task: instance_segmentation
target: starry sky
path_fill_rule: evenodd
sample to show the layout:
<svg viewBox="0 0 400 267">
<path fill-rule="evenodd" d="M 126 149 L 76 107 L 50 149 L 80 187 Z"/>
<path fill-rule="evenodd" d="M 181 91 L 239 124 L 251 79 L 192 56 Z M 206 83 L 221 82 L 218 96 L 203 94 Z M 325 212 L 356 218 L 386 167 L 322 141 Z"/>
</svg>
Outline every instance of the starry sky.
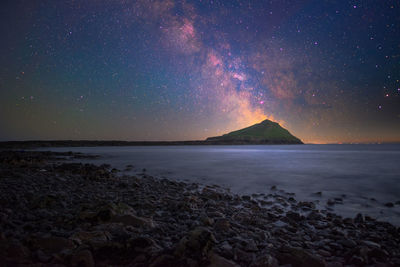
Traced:
<svg viewBox="0 0 400 267">
<path fill-rule="evenodd" d="M 109 140 L 198 140 L 232 131 L 268 119 L 275 120 L 306 143 L 400 142 L 400 2 L 392 0 L 369 0 L 357 1 L 333 0 L 299 1 L 277 0 L 268 1 L 216 0 L 179 1 L 169 0 L 6 0 L 0 2 L 0 140 L 90 139 Z"/>
</svg>

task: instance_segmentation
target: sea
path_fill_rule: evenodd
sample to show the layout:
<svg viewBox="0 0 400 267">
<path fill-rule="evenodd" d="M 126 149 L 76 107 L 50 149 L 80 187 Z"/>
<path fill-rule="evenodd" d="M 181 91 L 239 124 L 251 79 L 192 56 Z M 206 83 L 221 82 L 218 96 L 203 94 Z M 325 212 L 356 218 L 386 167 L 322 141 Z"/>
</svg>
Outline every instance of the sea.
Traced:
<svg viewBox="0 0 400 267">
<path fill-rule="evenodd" d="M 269 194 L 273 186 L 282 191 L 293 193 L 298 201 L 317 201 L 319 209 L 326 209 L 346 217 L 355 217 L 357 213 L 367 215 L 382 221 L 388 221 L 395 225 L 400 226 L 400 145 L 383 144 L 379 145 L 363 145 L 255 145 L 223 146 L 136 146 L 114 147 L 68 147 L 44 149 L 55 151 L 72 151 L 100 155 L 97 159 L 84 160 L 85 162 L 97 164 L 107 163 L 116 168 L 122 170 L 121 174 L 136 175 L 143 173 L 144 168 L 146 174 L 161 178 L 165 178 L 208 185 L 218 185 L 238 194 Z M 132 170 L 124 171 L 127 165 L 133 165 Z M 337 203 L 331 205 L 326 204 L 330 200 Z M 389 203 L 394 203 L 391 208 Z"/>
</svg>

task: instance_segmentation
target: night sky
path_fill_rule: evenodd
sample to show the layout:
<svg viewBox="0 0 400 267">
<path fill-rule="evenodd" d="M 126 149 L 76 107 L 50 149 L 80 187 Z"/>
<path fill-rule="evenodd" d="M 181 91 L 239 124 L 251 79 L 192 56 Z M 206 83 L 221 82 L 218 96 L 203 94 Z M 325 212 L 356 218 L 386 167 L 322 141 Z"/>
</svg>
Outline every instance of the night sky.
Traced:
<svg viewBox="0 0 400 267">
<path fill-rule="evenodd" d="M 400 141 L 400 2 L 387 0 L 361 1 L 326 0 L 306 1 L 255 1 L 91 0 L 41 0 L 12 0 L 0 2 L 0 140 L 56 139 L 147 140 L 195 140 L 217 135 L 248 126 L 267 118 L 278 122 L 305 142 L 318 143 L 345 142 L 389 142 Z"/>
</svg>

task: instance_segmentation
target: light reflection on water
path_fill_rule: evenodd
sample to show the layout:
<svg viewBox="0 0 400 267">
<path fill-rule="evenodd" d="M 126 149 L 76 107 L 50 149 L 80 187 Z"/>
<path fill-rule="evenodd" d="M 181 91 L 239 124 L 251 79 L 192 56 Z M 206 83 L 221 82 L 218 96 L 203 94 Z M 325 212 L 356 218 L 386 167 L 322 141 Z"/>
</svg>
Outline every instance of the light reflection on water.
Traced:
<svg viewBox="0 0 400 267">
<path fill-rule="evenodd" d="M 135 166 L 133 173 L 140 172 L 144 167 L 152 175 L 208 184 L 217 184 L 230 188 L 233 192 L 242 194 L 261 193 L 269 193 L 271 185 L 276 185 L 288 192 L 295 192 L 298 200 L 320 200 L 323 208 L 328 198 L 342 197 L 345 205 L 337 205 L 333 207 L 336 212 L 345 216 L 354 217 L 356 213 L 361 212 L 382 220 L 388 221 L 400 225 L 400 204 L 392 208 L 385 207 L 383 203 L 400 201 L 400 145 L 258 145 L 256 146 L 192 146 L 104 147 L 55 148 L 50 150 L 65 151 L 77 151 L 87 153 L 101 154 L 102 158 L 94 160 L 96 164 L 107 163 L 119 169 L 124 170 L 126 165 L 131 164 Z M 322 197 L 313 196 L 313 193 L 322 191 Z M 378 201 L 371 201 L 372 197 Z"/>
</svg>

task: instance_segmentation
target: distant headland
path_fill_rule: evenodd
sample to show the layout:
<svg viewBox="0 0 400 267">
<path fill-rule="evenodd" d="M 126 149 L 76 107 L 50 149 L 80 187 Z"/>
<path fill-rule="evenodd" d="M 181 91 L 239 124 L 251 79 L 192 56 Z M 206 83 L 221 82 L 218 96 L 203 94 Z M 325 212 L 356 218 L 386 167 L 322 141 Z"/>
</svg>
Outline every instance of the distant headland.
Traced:
<svg viewBox="0 0 400 267">
<path fill-rule="evenodd" d="M 294 136 L 287 130 L 282 127 L 277 123 L 269 120 L 265 120 L 261 122 L 248 127 L 225 134 L 221 136 L 210 137 L 205 140 L 181 141 L 120 141 L 114 140 L 110 141 L 94 140 L 50 140 L 44 141 L 40 140 L 22 141 L 10 141 L 0 142 L 0 148 L 19 148 L 42 147 L 82 147 L 105 146 L 162 146 L 185 145 L 250 145 L 273 144 L 303 144 L 303 142 L 298 138 Z"/>
</svg>

